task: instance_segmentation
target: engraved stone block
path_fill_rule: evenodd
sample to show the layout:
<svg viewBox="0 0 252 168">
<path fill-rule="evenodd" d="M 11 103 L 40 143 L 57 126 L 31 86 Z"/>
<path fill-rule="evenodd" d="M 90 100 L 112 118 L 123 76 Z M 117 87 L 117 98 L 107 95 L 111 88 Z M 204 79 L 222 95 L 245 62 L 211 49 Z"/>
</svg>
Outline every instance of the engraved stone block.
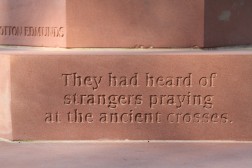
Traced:
<svg viewBox="0 0 252 168">
<path fill-rule="evenodd" d="M 252 23 L 250 19 L 252 15 L 252 0 L 147 0 L 129 0 L 125 1 L 111 0 L 44 0 L 0 0 L 0 44 L 13 45 L 43 46 L 60 47 L 74 47 L 97 48 L 101 47 L 118 48 L 161 48 L 184 47 L 209 47 L 233 45 L 244 45 L 252 43 Z"/>
<path fill-rule="evenodd" d="M 121 140 L 129 139 L 134 140 L 252 140 L 252 106 L 251 102 L 252 96 L 252 49 L 237 49 L 232 51 L 226 50 L 204 51 L 196 50 L 92 50 L 26 51 L 22 50 L 10 51 L 2 51 L 0 59 L 1 65 L 0 77 L 1 81 L 0 86 L 1 98 L 0 105 L 1 109 L 0 116 L 0 133 L 1 137 L 17 140 Z"/>
</svg>

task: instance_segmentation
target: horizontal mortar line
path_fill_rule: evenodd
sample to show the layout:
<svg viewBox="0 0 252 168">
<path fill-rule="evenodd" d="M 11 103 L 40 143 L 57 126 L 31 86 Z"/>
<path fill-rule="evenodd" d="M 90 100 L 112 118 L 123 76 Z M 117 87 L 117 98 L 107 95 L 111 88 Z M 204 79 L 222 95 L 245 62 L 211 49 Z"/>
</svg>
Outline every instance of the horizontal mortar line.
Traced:
<svg viewBox="0 0 252 168">
<path fill-rule="evenodd" d="M 13 50 L 28 49 L 25 51 L 34 51 L 38 50 L 47 51 L 74 51 L 78 50 L 87 51 L 126 51 L 124 50 L 131 51 L 147 51 L 145 52 L 154 51 L 197 51 L 225 51 L 241 49 L 248 50 L 252 49 L 252 45 L 248 45 L 232 46 L 219 47 L 211 48 L 75 48 L 51 47 L 40 47 L 22 46 L 16 46 L 4 45 L 0 45 L 0 50 L 3 49 L 6 51 Z"/>
<path fill-rule="evenodd" d="M 215 144 L 213 143 L 220 144 L 252 144 L 252 141 L 248 141 L 224 140 L 46 140 L 22 141 L 13 141 L 1 138 L 0 137 L 0 142 L 17 143 L 87 143 L 85 144 L 94 143 L 134 143 L 186 143 L 195 143 L 193 144 L 202 143 L 210 143 Z"/>
</svg>

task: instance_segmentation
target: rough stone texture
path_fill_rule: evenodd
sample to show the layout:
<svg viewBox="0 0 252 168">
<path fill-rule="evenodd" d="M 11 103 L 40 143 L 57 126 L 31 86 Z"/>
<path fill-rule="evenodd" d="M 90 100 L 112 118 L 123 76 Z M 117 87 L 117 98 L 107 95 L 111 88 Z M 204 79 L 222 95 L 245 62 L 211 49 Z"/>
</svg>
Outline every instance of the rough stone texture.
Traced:
<svg viewBox="0 0 252 168">
<path fill-rule="evenodd" d="M 133 48 L 142 46 L 147 48 L 152 47 L 162 47 L 166 48 L 179 47 L 184 47 L 203 46 L 204 1 L 200 0 L 178 0 L 130 0 L 126 1 L 110 0 L 103 1 L 101 0 L 75 0 L 73 1 L 67 1 L 67 32 L 69 36 L 67 39 L 67 46 L 72 47 L 128 47 Z"/>
<path fill-rule="evenodd" d="M 115 168 L 165 168 L 169 167 L 176 168 L 181 168 L 185 167 L 190 168 L 211 168 L 215 167 L 242 168 L 250 168 L 252 164 L 252 144 L 250 143 L 245 144 L 237 143 L 117 143 L 113 142 L 109 143 L 12 143 L 0 142 L 0 161 L 2 167 L 15 168 L 31 167 L 40 168 L 81 168 L 85 167 L 94 168 L 106 167 Z"/>
<path fill-rule="evenodd" d="M 250 19 L 252 15 L 252 2 L 249 0 L 136 0 L 119 1 L 117 0 L 50 0 L 0 0 L 0 44 L 15 45 L 64 47 L 72 47 L 97 48 L 102 47 L 119 48 L 153 48 L 208 47 L 235 45 L 244 45 L 252 43 L 252 23 Z M 38 27 L 44 27 L 44 36 L 46 33 L 46 27 L 50 27 L 51 31 L 56 31 L 56 34 L 53 33 L 49 36 L 43 37 L 38 34 L 32 35 L 35 29 L 40 32 Z M 9 28 L 5 31 L 6 26 L 11 26 L 11 30 L 15 27 L 23 29 L 22 34 L 14 32 L 8 35 Z"/>
<path fill-rule="evenodd" d="M 252 140 L 251 123 L 252 93 L 251 89 L 252 81 L 252 49 L 226 50 L 165 50 L 69 50 L 47 51 L 37 50 L 27 51 L 20 49 L 9 51 L 2 51 L 2 55 L 9 55 L 10 72 L 9 77 L 4 77 L 5 81 L 10 81 L 11 103 L 9 110 L 12 120 L 12 140 L 102 140 L 107 139 L 114 140 L 123 139 L 140 140 L 247 140 Z M 147 73 L 156 78 L 163 75 L 165 81 L 169 77 L 174 77 L 173 87 L 163 87 L 164 82 L 160 79 L 153 88 L 151 82 L 147 82 Z M 116 76 L 118 81 L 123 76 L 127 76 L 129 86 L 115 87 L 109 86 L 109 72 Z M 76 124 L 74 115 L 75 108 L 88 120 Z M 74 73 L 86 79 L 86 85 L 78 86 L 78 80 L 76 77 L 76 87 L 73 82 Z M 105 95 L 105 103 L 99 103 L 96 95 Z M 95 75 L 97 80 L 102 76 L 99 87 L 93 83 Z M 161 98 L 161 95 L 174 95 L 174 101 L 167 97 Z M 118 119 L 110 119 L 112 113 L 117 113 Z M 95 100 L 89 97 L 77 95 L 94 95 Z M 154 115 L 150 120 L 146 114 Z M 1 56 L 1 62 L 6 58 Z M 60 114 L 59 121 L 56 114 Z M 131 77 L 132 81 L 130 86 L 129 83 Z M 91 80 L 86 76 L 92 76 Z M 7 74 L 3 70 L 1 73 Z M 62 74 L 72 74 L 67 76 Z M 10 121 L 7 116 L 6 121 Z M 202 86 L 198 85 L 200 81 Z"/>
</svg>

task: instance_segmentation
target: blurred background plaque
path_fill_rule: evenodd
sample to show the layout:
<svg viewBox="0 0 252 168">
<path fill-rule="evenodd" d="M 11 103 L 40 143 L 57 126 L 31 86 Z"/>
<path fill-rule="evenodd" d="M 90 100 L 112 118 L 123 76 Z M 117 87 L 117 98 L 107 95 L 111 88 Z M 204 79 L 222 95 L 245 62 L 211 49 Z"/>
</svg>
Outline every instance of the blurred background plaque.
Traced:
<svg viewBox="0 0 252 168">
<path fill-rule="evenodd" d="M 7 45 L 41 46 L 54 47 L 83 48 L 164 48 L 213 47 L 243 45 L 247 45 L 252 43 L 252 24 L 250 19 L 252 15 L 252 1 L 248 0 L 144 0 L 129 0 L 125 1 L 111 0 L 50 0 L 0 0 L 0 44 Z"/>
</svg>

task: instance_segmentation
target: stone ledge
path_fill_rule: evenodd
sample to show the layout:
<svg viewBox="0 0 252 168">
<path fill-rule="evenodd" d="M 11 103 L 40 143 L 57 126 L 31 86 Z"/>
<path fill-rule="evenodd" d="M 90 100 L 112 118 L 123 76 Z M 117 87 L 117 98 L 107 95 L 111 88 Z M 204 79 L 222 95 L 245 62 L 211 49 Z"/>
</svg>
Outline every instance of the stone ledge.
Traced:
<svg viewBox="0 0 252 168">
<path fill-rule="evenodd" d="M 251 156 L 252 154 L 252 144 L 214 143 L 133 143 L 55 143 L 8 143 L 0 141 L 0 161 L 2 167 L 20 168 L 27 167 L 34 167 L 38 168 L 42 167 L 53 168 L 77 168 L 90 167 L 94 168 L 99 167 L 122 168 L 126 167 L 131 168 L 135 167 L 142 168 L 167 168 L 167 166 L 174 168 L 179 168 L 183 167 L 192 168 L 210 168 L 214 167 L 245 168 L 250 168 L 252 164 Z"/>
</svg>

